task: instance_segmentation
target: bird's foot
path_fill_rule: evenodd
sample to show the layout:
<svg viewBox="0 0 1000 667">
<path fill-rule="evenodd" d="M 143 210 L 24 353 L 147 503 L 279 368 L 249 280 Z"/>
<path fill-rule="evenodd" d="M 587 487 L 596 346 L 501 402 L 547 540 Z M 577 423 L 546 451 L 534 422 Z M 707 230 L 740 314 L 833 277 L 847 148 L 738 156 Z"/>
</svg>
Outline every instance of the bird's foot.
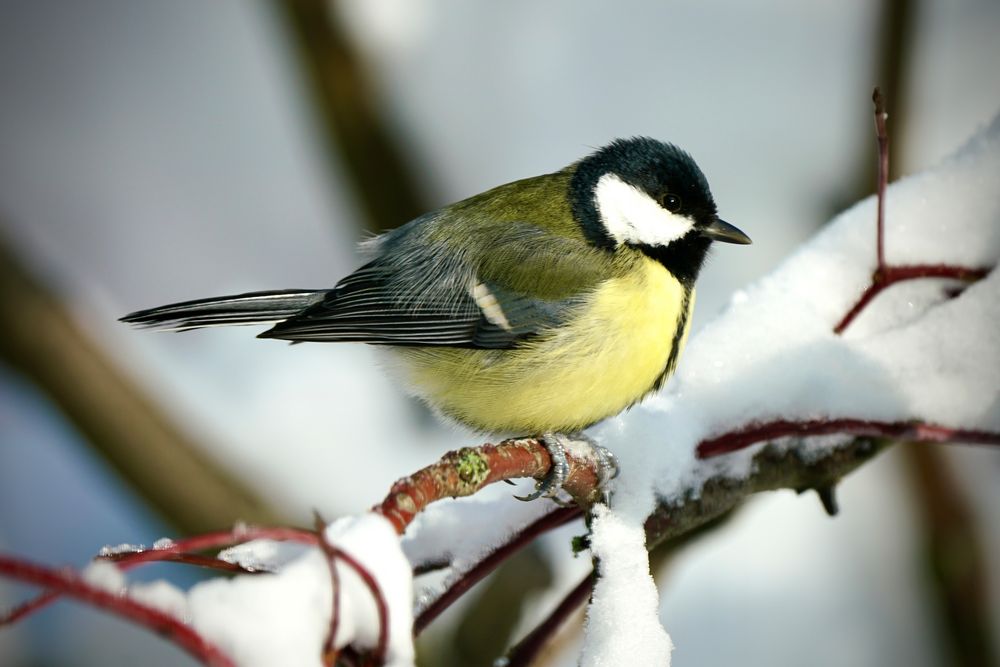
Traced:
<svg viewBox="0 0 1000 667">
<path fill-rule="evenodd" d="M 617 476 L 619 471 L 616 459 L 611 451 L 597 444 L 595 440 L 581 433 L 570 434 L 556 433 L 548 433 L 539 438 L 550 455 L 551 463 L 549 473 L 536 483 L 535 490 L 526 496 L 515 496 L 517 500 L 530 501 L 543 497 L 552 499 L 560 505 L 573 504 L 558 497 L 568 476 L 569 468 L 566 452 L 570 450 L 577 458 L 594 460 L 598 479 L 598 488 L 607 500 L 609 482 Z"/>
<path fill-rule="evenodd" d="M 527 502 L 543 497 L 548 498 L 554 498 L 562 489 L 564 483 L 568 477 L 569 465 L 566 455 L 566 450 L 570 440 L 565 434 L 557 433 L 543 434 L 540 439 L 543 445 L 550 455 L 551 463 L 548 474 L 542 479 L 536 482 L 534 491 L 524 496 L 514 496 L 516 499 Z"/>
</svg>

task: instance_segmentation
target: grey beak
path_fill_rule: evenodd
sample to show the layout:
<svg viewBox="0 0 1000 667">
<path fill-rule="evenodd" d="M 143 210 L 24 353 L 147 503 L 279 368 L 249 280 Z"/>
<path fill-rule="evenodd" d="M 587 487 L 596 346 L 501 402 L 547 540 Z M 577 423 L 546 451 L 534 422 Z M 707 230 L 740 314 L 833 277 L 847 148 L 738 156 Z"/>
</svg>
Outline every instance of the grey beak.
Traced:
<svg viewBox="0 0 1000 667">
<path fill-rule="evenodd" d="M 700 227 L 699 230 L 702 235 L 716 241 L 744 245 L 751 244 L 752 240 L 743 232 L 733 225 L 718 218 L 716 218 L 713 222 L 704 227 Z"/>
</svg>

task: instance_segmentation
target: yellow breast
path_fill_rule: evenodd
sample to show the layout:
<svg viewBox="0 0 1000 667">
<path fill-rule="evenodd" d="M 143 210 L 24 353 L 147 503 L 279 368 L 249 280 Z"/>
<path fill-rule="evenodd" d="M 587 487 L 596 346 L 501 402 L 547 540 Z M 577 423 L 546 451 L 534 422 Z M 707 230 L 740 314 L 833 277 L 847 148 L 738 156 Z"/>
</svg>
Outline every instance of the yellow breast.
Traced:
<svg viewBox="0 0 1000 667">
<path fill-rule="evenodd" d="M 605 281 L 594 291 L 573 320 L 510 351 L 442 348 L 403 348 L 395 351 L 402 358 L 405 376 L 416 393 L 443 414 L 480 431 L 525 434 L 578 430 L 618 413 L 645 396 L 670 369 L 686 339 L 694 297 L 659 263 L 644 257 L 627 276 Z"/>
</svg>

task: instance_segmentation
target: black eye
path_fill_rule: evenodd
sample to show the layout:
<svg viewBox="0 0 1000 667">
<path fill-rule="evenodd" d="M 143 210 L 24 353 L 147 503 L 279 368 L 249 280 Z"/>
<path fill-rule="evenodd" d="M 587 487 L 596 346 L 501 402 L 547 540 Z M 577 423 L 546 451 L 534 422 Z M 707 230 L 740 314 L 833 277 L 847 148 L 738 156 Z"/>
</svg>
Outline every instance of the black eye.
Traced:
<svg viewBox="0 0 1000 667">
<path fill-rule="evenodd" d="M 661 196 L 660 203 L 663 208 L 674 213 L 678 212 L 682 206 L 682 202 L 679 196 L 669 193 L 668 193 Z"/>
</svg>

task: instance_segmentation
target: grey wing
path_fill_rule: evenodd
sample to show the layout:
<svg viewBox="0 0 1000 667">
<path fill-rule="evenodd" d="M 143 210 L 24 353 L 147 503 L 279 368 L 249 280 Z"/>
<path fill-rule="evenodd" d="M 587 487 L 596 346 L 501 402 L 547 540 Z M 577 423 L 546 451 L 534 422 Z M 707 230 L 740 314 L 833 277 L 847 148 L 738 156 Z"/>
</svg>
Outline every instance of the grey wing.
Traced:
<svg viewBox="0 0 1000 667">
<path fill-rule="evenodd" d="M 356 342 L 400 346 L 444 346 L 489 349 L 509 348 L 563 321 L 576 304 L 573 299 L 550 301 L 529 297 L 476 278 L 474 272 L 454 261 L 447 267 L 425 266 L 423 271 L 414 271 L 412 261 L 404 272 L 396 268 L 391 261 L 376 259 L 344 279 L 318 303 L 262 333 L 261 337 L 301 341 Z"/>
</svg>

